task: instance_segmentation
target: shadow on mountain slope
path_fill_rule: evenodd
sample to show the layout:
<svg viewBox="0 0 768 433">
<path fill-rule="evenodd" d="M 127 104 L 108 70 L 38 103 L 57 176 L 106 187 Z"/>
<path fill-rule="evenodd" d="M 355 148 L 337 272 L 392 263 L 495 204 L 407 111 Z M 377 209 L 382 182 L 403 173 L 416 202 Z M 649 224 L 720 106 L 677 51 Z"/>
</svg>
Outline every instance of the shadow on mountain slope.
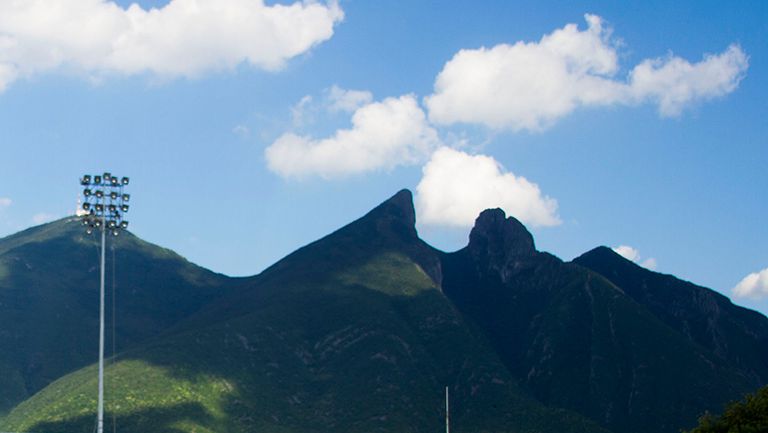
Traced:
<svg viewBox="0 0 768 433">
<path fill-rule="evenodd" d="M 97 360 L 98 314 L 99 251 L 97 238 L 86 236 L 78 219 L 68 218 L 29 229 L 0 240 L 0 415 L 60 377 Z M 116 238 L 110 238 L 107 254 L 107 324 L 113 319 L 111 305 L 116 304 L 118 313 L 116 346 L 119 351 L 129 349 L 161 334 L 214 299 L 225 294 L 237 281 L 196 266 L 169 250 L 145 242 L 128 233 Z M 106 347 L 112 349 L 113 342 L 108 332 Z M 116 283 L 116 298 L 112 298 L 113 276 Z M 114 257 L 118 263 L 114 267 L 112 245 L 116 246 Z"/>
</svg>

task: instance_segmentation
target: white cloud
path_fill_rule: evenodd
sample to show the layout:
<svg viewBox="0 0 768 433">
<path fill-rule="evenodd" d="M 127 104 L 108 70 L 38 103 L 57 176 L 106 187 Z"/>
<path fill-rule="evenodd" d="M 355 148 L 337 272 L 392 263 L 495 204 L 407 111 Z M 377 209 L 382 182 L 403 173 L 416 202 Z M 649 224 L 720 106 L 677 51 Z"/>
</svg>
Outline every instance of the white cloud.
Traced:
<svg viewBox="0 0 768 433">
<path fill-rule="evenodd" d="M 612 248 L 614 252 L 620 255 L 626 259 L 634 262 L 639 259 L 640 255 L 637 249 L 626 245 L 622 245 Z"/>
<path fill-rule="evenodd" d="M 507 214 L 515 217 L 524 223 L 534 226 L 551 226 L 561 224 L 557 214 L 557 201 L 542 194 L 538 185 L 504 170 L 502 166 L 492 157 L 483 155 L 471 155 L 445 146 L 436 151 L 423 169 L 423 176 L 417 187 L 416 205 L 419 221 L 424 224 L 470 227 L 481 211 L 490 208 L 502 208 Z"/>
<path fill-rule="evenodd" d="M 612 248 L 614 252 L 629 260 L 639 264 L 639 265 L 651 270 L 655 270 L 657 266 L 657 260 L 651 257 L 641 262 L 641 256 L 638 250 L 630 246 L 626 245 L 620 245 Z"/>
<path fill-rule="evenodd" d="M 742 298 L 747 297 L 757 299 L 768 297 L 768 268 L 767 268 L 755 273 L 752 273 L 747 276 L 733 288 L 733 292 L 736 297 Z"/>
<path fill-rule="evenodd" d="M 352 114 L 352 128 L 339 130 L 331 137 L 322 139 L 288 133 L 282 135 L 266 149 L 265 154 L 270 170 L 284 177 L 303 177 L 315 175 L 327 178 L 337 177 L 381 169 L 389 169 L 399 165 L 415 164 L 425 160 L 432 150 L 438 146 L 440 142 L 436 131 L 427 123 L 425 115 L 413 95 L 405 95 L 398 98 L 388 98 L 380 102 L 373 102 L 359 108 Z"/>
<path fill-rule="evenodd" d="M 335 85 L 327 90 L 328 107 L 331 112 L 336 112 L 340 111 L 345 112 L 352 112 L 365 105 L 370 104 L 373 100 L 373 96 L 371 92 L 367 91 L 343 89 Z"/>
<path fill-rule="evenodd" d="M 586 15 L 587 29 L 581 30 L 573 23 L 542 37 L 538 42 L 518 42 L 512 45 L 500 44 L 490 48 L 460 50 L 443 68 L 436 79 L 433 94 L 425 98 L 431 121 L 441 124 L 475 123 L 498 129 L 539 131 L 581 106 L 632 105 L 647 101 L 657 102 L 661 116 L 677 116 L 685 107 L 698 101 L 728 94 L 738 86 L 748 67 L 747 55 L 735 44 L 719 55 L 707 55 L 701 62 L 692 64 L 678 57 L 670 56 L 664 59 L 645 60 L 631 70 L 626 81 L 615 78 L 619 68 L 616 44 L 611 41 L 611 33 L 597 15 Z"/>
<path fill-rule="evenodd" d="M 35 214 L 32 218 L 32 220 L 34 224 L 43 224 L 51 221 L 57 218 L 56 217 L 56 216 L 52 214 L 42 212 Z"/>
<path fill-rule="evenodd" d="M 0 197 L 0 209 L 2 209 L 8 207 L 12 204 L 12 200 L 10 198 Z"/>
<path fill-rule="evenodd" d="M 634 68 L 630 75 L 630 91 L 635 100 L 650 99 L 658 104 L 660 114 L 667 116 L 677 116 L 691 102 L 722 96 L 734 91 L 748 68 L 748 58 L 738 45 L 732 45 L 720 55 L 707 55 L 701 62 L 693 64 L 677 57 L 662 59 L 645 60 Z"/>
<path fill-rule="evenodd" d="M 167 77 L 196 76 L 208 71 L 230 69 L 242 63 L 269 70 L 278 70 L 289 59 L 332 37 L 334 25 L 343 19 L 343 12 L 335 0 L 324 3 L 312 1 L 296 2 L 289 5 L 265 5 L 263 0 L 172 0 L 163 7 L 146 10 L 134 3 L 127 10 L 107 0 L 27 0 L 23 1 L 0 1 L 0 91 L 17 78 L 60 68 L 64 68 L 96 76 L 106 73 L 135 74 L 147 72 Z"/>
</svg>

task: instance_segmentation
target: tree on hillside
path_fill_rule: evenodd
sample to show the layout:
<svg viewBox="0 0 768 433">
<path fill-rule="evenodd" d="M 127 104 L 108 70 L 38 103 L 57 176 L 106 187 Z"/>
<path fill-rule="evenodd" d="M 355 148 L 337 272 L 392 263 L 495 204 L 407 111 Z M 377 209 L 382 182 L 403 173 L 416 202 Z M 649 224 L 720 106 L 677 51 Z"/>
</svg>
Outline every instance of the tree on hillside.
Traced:
<svg viewBox="0 0 768 433">
<path fill-rule="evenodd" d="M 768 385 L 757 391 L 756 393 L 747 395 L 743 401 L 730 403 L 725 411 L 719 418 L 707 413 L 699 419 L 699 426 L 687 433 L 763 433 L 768 432 Z"/>
</svg>

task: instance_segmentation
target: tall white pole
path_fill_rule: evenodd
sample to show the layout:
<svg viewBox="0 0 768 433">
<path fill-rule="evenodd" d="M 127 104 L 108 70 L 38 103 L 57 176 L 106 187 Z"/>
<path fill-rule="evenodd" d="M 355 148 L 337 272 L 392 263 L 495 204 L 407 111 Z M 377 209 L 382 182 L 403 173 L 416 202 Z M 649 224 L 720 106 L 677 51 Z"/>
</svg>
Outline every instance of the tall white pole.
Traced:
<svg viewBox="0 0 768 433">
<path fill-rule="evenodd" d="M 450 433 L 450 421 L 449 400 L 449 389 L 446 385 L 445 390 L 445 410 L 446 418 L 445 416 L 446 429 L 446 433 Z"/>
<path fill-rule="evenodd" d="M 99 346 L 99 360 L 98 383 L 98 408 L 97 433 L 103 433 L 104 397 L 104 351 L 105 315 L 104 311 L 105 307 L 105 254 L 106 232 L 106 216 L 102 215 L 101 240 L 101 260 L 100 283 L 100 323 Z"/>
<path fill-rule="evenodd" d="M 97 424 L 97 433 L 103 433 L 104 429 L 104 363 L 105 341 L 105 314 L 106 232 L 108 228 L 113 235 L 117 236 L 120 230 L 127 230 L 128 222 L 123 218 L 123 214 L 128 211 L 129 207 L 127 203 L 130 199 L 130 194 L 123 194 L 123 186 L 129 185 L 129 178 L 124 176 L 121 180 L 106 171 L 103 177 L 99 175 L 85 175 L 80 179 L 80 184 L 85 187 L 83 193 L 85 200 L 81 207 L 84 213 L 80 215 L 87 234 L 91 234 L 94 229 L 101 230 L 100 285 L 99 338 L 98 393 Z"/>
</svg>

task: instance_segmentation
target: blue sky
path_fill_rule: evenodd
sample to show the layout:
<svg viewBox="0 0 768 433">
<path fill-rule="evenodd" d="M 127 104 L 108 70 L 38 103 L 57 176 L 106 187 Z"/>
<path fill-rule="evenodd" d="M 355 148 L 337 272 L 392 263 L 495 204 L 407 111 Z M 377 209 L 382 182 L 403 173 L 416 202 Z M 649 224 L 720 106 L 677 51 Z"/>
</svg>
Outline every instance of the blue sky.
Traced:
<svg viewBox="0 0 768 433">
<path fill-rule="evenodd" d="M 277 2 L 293 11 L 278 18 L 276 2 L 188 0 L 123 2 L 40 0 L 35 7 L 0 4 L 0 236 L 74 212 L 80 173 L 107 171 L 132 177 L 132 230 L 149 241 L 174 249 L 196 263 L 230 275 L 253 275 L 291 251 L 348 223 L 404 187 L 416 192 L 420 233 L 427 241 L 446 251 L 463 247 L 478 207 L 501 206 L 531 227 L 540 248 L 568 260 L 598 245 L 613 246 L 643 264 L 731 295 L 741 282 L 737 303 L 768 312 L 767 190 L 768 136 L 768 5 L 762 1 L 722 2 L 709 1 L 577 2 L 533 1 Z"/>
</svg>

